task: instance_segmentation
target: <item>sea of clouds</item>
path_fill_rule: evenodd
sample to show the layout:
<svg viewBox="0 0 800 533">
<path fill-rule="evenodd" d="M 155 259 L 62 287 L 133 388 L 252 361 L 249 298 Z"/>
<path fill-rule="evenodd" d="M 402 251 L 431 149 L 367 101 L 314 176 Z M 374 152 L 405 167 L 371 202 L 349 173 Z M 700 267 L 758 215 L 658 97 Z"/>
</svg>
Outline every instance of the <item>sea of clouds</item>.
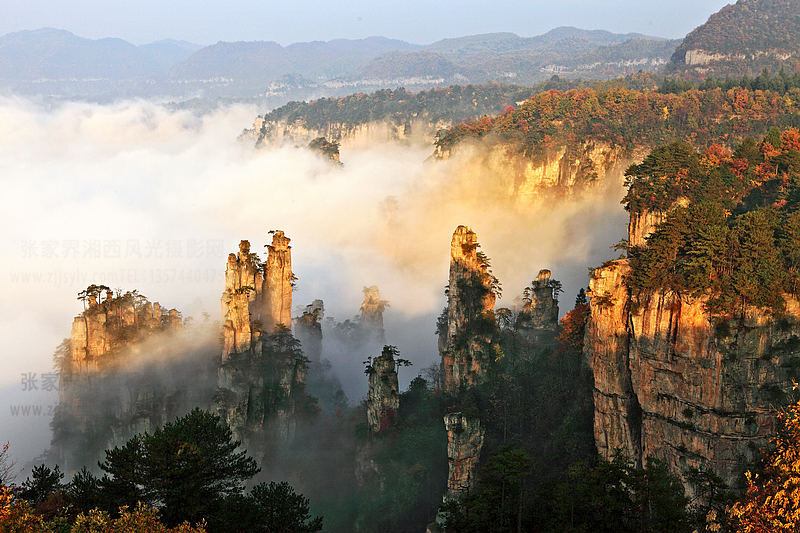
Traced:
<svg viewBox="0 0 800 533">
<path fill-rule="evenodd" d="M 49 445 L 48 409 L 59 400 L 50 378 L 54 349 L 69 334 L 73 317 L 84 309 L 76 294 L 94 282 L 124 291 L 137 289 L 151 300 L 200 320 L 205 312 L 218 321 L 227 253 L 237 252 L 240 239 L 250 240 L 253 251 L 265 252 L 273 229 L 283 229 L 291 239 L 293 269 L 299 281 L 293 304 L 305 305 L 320 297 L 325 303 L 325 315 L 341 321 L 358 314 L 364 286 L 377 285 L 391 307 L 385 312 L 386 336 L 414 366 L 401 372 L 404 383 L 436 360 L 435 320 L 445 303 L 451 234 L 459 224 L 472 227 L 504 288 L 504 297 L 497 305 L 510 307 L 542 267 L 564 283 L 561 314 L 570 309 L 577 291 L 588 283 L 587 268 L 616 255 L 609 247 L 624 237 L 626 216 L 619 203 L 623 191 L 619 183 L 570 200 L 522 206 L 509 196 L 503 177 L 464 171 L 468 151 L 448 161 L 430 162 L 432 146 L 373 143 L 343 144 L 340 168 L 301 148 L 287 145 L 256 150 L 238 145 L 235 139 L 260 110 L 236 105 L 201 116 L 142 100 L 105 105 L 63 103 L 0 97 L 0 166 L 3 178 L 0 272 L 0 358 L 4 371 L 0 377 L 0 440 L 11 442 L 12 453 L 26 461 Z M 367 394 L 362 363 L 338 352 L 332 361 L 352 402 Z M 14 406 L 44 405 L 42 415 L 12 413 Z"/>
</svg>

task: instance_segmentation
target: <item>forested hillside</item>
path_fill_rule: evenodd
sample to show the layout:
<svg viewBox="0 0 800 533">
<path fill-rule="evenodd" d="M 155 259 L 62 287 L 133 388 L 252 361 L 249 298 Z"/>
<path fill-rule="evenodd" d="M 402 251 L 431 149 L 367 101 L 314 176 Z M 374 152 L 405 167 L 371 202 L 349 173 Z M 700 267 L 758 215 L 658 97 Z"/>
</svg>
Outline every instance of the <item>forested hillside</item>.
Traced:
<svg viewBox="0 0 800 533">
<path fill-rule="evenodd" d="M 550 147 L 591 140 L 608 142 L 624 148 L 651 147 L 678 140 L 702 147 L 716 141 L 731 147 L 749 136 L 760 136 L 776 125 L 800 125 L 800 89 L 794 88 L 784 92 L 737 87 L 724 91 L 719 88 L 704 90 L 693 89 L 676 94 L 618 88 L 569 90 L 565 91 L 553 90 L 536 95 L 516 108 L 509 108 L 501 115 L 459 124 L 439 133 L 436 140 L 437 154 L 445 155 L 462 143 L 471 139 L 502 143 L 515 147 L 522 154 L 532 158 Z"/>
<path fill-rule="evenodd" d="M 747 305 L 766 308 L 779 315 L 785 311 L 784 295 L 797 296 L 800 290 L 800 132 L 794 128 L 781 132 L 775 128 L 759 143 L 748 137 L 732 152 L 714 143 L 700 154 L 685 143 L 678 142 L 656 149 L 640 165 L 633 165 L 627 172 L 630 189 L 624 200 L 627 209 L 635 214 L 647 211 L 667 211 L 679 201 L 687 206 L 673 209 L 644 247 L 631 249 L 633 273 L 628 279 L 634 294 L 644 294 L 648 291 L 665 289 L 688 294 L 710 294 L 709 307 L 714 314 L 726 317 L 733 316 Z"/>
<path fill-rule="evenodd" d="M 735 4 L 727 6 L 709 18 L 708 22 L 689 33 L 673 55 L 666 70 L 666 74 L 675 74 L 692 79 L 701 79 L 708 75 L 724 78 L 729 76 L 756 75 L 766 68 L 774 72 L 783 67 L 791 71 L 800 68 L 800 2 L 796 0 L 738 0 Z"/>
</svg>

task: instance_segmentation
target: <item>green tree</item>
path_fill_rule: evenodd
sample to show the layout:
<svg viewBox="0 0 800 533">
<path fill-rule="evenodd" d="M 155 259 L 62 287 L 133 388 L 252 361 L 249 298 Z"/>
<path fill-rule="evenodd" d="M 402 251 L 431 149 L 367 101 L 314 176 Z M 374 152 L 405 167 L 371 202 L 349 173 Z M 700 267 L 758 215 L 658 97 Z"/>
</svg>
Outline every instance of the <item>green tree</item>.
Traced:
<svg viewBox="0 0 800 533">
<path fill-rule="evenodd" d="M 254 487 L 248 496 L 255 509 L 255 516 L 259 525 L 254 531 L 267 531 L 271 533 L 313 533 L 322 529 L 323 518 L 319 516 L 312 518 L 309 512 L 309 500 L 302 495 L 296 494 L 293 488 L 286 481 L 278 483 L 273 482 L 259 484 Z"/>
<path fill-rule="evenodd" d="M 98 479 L 84 466 L 73 477 L 66 489 L 70 499 L 78 510 L 82 512 L 86 512 L 98 506 L 100 502 L 100 484 Z"/>
<path fill-rule="evenodd" d="M 100 464 L 101 468 L 112 476 L 111 483 L 119 481 L 122 494 L 129 498 L 138 492 L 144 502 L 157 505 L 166 525 L 176 525 L 184 521 L 196 522 L 212 513 L 219 506 L 226 495 L 241 492 L 244 483 L 260 470 L 254 460 L 246 455 L 246 451 L 236 452 L 239 441 L 231 441 L 231 430 L 221 425 L 218 416 L 199 409 L 195 409 L 187 415 L 154 431 L 152 435 L 146 433 L 133 439 L 122 449 L 116 447 L 106 453 L 106 461 Z"/>
<path fill-rule="evenodd" d="M 23 484 L 23 489 L 21 493 L 21 497 L 26 500 L 34 507 L 42 504 L 49 495 L 54 494 L 63 488 L 61 481 L 64 475 L 60 470 L 57 464 L 52 470 L 44 464 L 33 468 L 31 475 Z"/>
<path fill-rule="evenodd" d="M 478 490 L 459 499 L 447 501 L 440 509 L 445 518 L 445 529 L 449 532 L 463 533 L 468 532 L 499 532 L 522 531 L 522 521 L 525 497 L 524 479 L 530 474 L 532 461 L 526 452 L 511 444 L 502 447 L 492 453 L 483 470 L 483 474 Z"/>
</svg>

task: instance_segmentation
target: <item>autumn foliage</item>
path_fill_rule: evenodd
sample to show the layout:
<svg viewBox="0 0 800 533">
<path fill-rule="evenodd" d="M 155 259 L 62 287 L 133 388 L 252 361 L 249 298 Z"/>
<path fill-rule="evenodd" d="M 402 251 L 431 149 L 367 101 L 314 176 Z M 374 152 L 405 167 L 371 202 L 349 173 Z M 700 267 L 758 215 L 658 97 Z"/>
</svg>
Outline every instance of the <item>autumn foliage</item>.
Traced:
<svg viewBox="0 0 800 533">
<path fill-rule="evenodd" d="M 626 173 L 629 190 L 623 202 L 632 215 L 655 211 L 666 215 L 664 220 L 648 238 L 645 246 L 631 247 L 628 252 L 633 271 L 627 280 L 634 298 L 646 298 L 651 291 L 662 290 L 707 297 L 708 310 L 718 316 L 739 316 L 746 306 L 765 308 L 781 314 L 785 306 L 783 294 L 800 294 L 800 132 L 794 127 L 781 132 L 774 128 L 759 143 L 748 137 L 733 152 L 714 143 L 701 154 L 687 143 L 677 142 L 655 149 L 640 164 L 631 166 Z"/>
<path fill-rule="evenodd" d="M 728 509 L 733 528 L 742 533 L 763 533 L 794 532 L 800 528 L 800 402 L 780 416 L 783 422 L 783 430 L 773 441 L 775 448 L 766 461 L 764 473 L 760 476 L 750 472 L 746 473 L 747 487 L 745 498 Z"/>
<path fill-rule="evenodd" d="M 653 147 L 676 141 L 683 141 L 695 147 L 706 147 L 715 142 L 724 146 L 732 146 L 747 137 L 764 135 L 773 125 L 794 124 L 800 115 L 800 88 L 794 87 L 787 91 L 753 90 L 742 87 L 685 90 L 677 94 L 634 90 L 623 87 L 611 86 L 607 88 L 587 88 L 562 91 L 555 89 L 535 95 L 513 110 L 491 118 L 461 123 L 439 133 L 435 143 L 440 154 L 449 152 L 466 139 L 483 139 L 489 142 L 506 143 L 528 157 L 535 157 L 549 148 L 566 147 L 578 143 L 603 141 L 630 151 L 638 147 Z"/>
</svg>

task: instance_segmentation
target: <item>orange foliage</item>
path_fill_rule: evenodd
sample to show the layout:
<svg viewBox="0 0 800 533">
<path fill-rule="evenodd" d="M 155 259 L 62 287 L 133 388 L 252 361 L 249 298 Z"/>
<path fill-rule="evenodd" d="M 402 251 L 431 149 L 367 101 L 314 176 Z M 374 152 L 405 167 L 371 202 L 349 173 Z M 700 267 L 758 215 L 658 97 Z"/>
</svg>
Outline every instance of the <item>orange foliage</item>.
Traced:
<svg viewBox="0 0 800 533">
<path fill-rule="evenodd" d="M 589 311 L 589 303 L 577 303 L 573 309 L 566 313 L 564 317 L 560 320 L 561 332 L 557 338 L 557 352 L 561 354 L 569 354 L 582 353 L 584 341 L 585 324 Z"/>
<path fill-rule="evenodd" d="M 800 526 L 800 404 L 796 404 L 787 412 L 780 415 L 786 431 L 772 440 L 777 449 L 768 457 L 763 478 L 750 472 L 746 473 L 747 489 L 744 499 L 731 507 L 729 515 L 736 530 L 745 533 L 771 533 L 797 531 Z"/>
<path fill-rule="evenodd" d="M 800 150 L 800 131 L 796 128 L 791 128 L 781 133 L 783 134 L 781 135 L 782 143 L 782 149 L 785 151 L 790 150 L 788 149 Z"/>
</svg>

